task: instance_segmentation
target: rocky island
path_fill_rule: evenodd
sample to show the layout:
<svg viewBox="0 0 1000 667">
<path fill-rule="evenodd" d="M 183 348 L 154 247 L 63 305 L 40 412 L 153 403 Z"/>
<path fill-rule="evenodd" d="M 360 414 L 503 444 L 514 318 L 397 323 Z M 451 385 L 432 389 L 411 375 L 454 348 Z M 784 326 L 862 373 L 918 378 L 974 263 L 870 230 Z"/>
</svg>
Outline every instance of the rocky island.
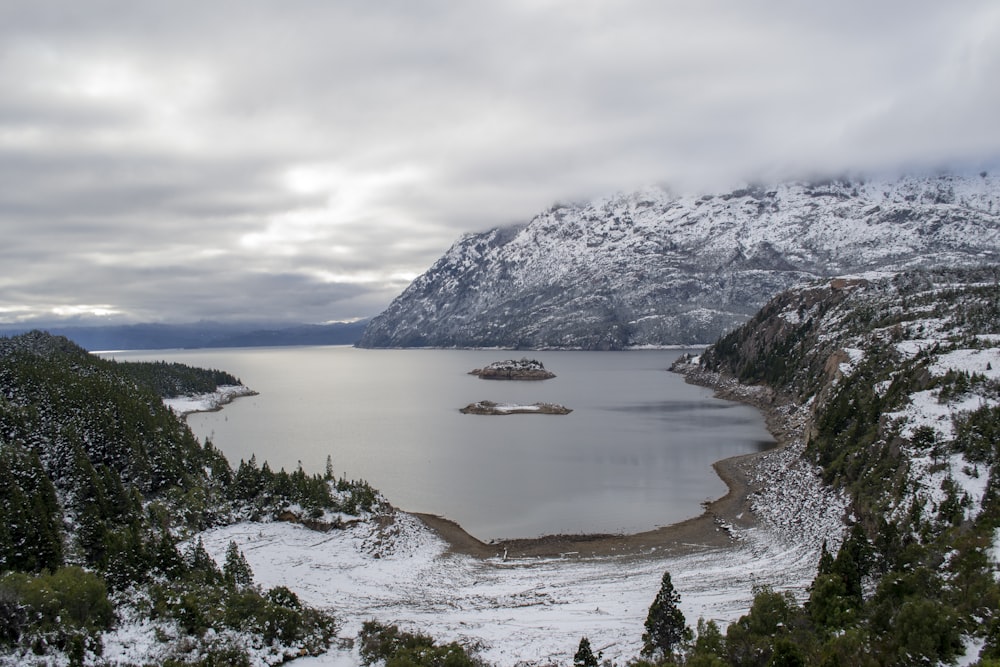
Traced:
<svg viewBox="0 0 1000 667">
<path fill-rule="evenodd" d="M 557 404 L 547 403 L 537 403 L 529 405 L 501 404 L 492 401 L 484 400 L 467 405 L 459 410 L 464 414 L 492 415 L 527 414 L 548 414 L 563 415 L 571 413 L 572 409 Z"/>
<path fill-rule="evenodd" d="M 521 360 L 509 360 L 494 362 L 481 369 L 473 369 L 469 374 L 478 376 L 482 379 L 517 380 L 543 380 L 553 378 L 555 374 L 545 369 L 541 362 L 533 359 L 522 358 Z"/>
</svg>

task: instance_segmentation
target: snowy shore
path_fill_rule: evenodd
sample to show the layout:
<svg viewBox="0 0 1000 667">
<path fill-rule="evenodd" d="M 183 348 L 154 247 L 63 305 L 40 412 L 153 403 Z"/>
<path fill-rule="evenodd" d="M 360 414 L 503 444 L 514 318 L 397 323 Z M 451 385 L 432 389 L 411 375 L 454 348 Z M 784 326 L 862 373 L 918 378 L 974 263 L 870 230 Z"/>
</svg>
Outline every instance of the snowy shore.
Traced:
<svg viewBox="0 0 1000 667">
<path fill-rule="evenodd" d="M 181 416 L 197 412 L 209 412 L 218 410 L 238 397 L 255 395 L 258 393 L 242 385 L 221 385 L 213 392 L 201 394 L 181 396 L 163 399 L 164 404 L 176 413 Z"/>
</svg>

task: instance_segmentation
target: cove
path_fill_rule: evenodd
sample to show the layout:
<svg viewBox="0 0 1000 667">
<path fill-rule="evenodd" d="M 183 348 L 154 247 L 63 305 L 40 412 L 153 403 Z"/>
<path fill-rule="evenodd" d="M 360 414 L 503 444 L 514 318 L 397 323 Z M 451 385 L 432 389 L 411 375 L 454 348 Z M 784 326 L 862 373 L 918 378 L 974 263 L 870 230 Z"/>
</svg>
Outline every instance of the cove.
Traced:
<svg viewBox="0 0 1000 667">
<path fill-rule="evenodd" d="M 235 466 L 252 455 L 276 469 L 302 467 L 309 473 L 323 472 L 329 455 L 335 474 L 368 481 L 400 509 L 446 516 L 480 540 L 580 533 L 634 533 L 674 523 L 700 514 L 702 502 L 722 496 L 727 490 L 710 465 L 716 461 L 773 446 L 761 415 L 751 407 L 714 398 L 710 390 L 685 383 L 682 377 L 666 370 L 683 350 L 644 350 L 617 352 L 457 350 L 366 350 L 338 346 L 150 351 L 114 353 L 119 360 L 166 360 L 232 372 L 260 395 L 239 399 L 218 412 L 188 415 L 188 424 L 201 440 L 209 438 Z M 515 382 L 478 379 L 467 372 L 494 361 L 524 356 L 539 360 L 558 377 L 544 381 Z M 570 415 L 461 415 L 458 408 L 483 399 L 517 404 L 556 403 L 574 409 Z"/>
</svg>

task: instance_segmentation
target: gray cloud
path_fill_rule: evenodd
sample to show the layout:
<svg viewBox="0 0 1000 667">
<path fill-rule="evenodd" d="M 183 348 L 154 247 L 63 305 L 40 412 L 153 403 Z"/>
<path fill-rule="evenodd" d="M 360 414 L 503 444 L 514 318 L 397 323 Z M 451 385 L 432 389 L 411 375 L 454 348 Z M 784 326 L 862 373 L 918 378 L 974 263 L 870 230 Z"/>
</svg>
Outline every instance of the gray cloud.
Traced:
<svg viewBox="0 0 1000 667">
<path fill-rule="evenodd" d="M 1000 10 L 991 0 L 968 1 L 960 9 L 930 1 L 867 3 L 737 2 L 487 2 L 275 3 L 256 0 L 154 3 L 101 0 L 85 3 L 40 0 L 0 5 L 0 261 L 0 322 L 69 316 L 182 322 L 200 319 L 277 319 L 323 321 L 374 315 L 464 232 L 527 219 L 552 203 L 665 182 L 680 190 L 730 187 L 740 181 L 835 173 L 994 166 L 1000 153 L 999 91 L 993 80 L 1000 69 Z"/>
</svg>

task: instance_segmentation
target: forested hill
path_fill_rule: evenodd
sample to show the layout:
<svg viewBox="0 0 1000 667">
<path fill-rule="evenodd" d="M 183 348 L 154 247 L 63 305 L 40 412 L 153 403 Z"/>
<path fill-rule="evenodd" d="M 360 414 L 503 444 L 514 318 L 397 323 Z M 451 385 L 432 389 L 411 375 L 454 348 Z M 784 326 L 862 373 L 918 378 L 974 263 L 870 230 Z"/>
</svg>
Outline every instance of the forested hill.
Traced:
<svg viewBox="0 0 1000 667">
<path fill-rule="evenodd" d="M 273 517 L 289 509 L 334 525 L 342 514 L 370 508 L 377 498 L 368 485 L 297 472 L 274 471 L 252 459 L 234 470 L 210 443 L 199 443 L 183 421 L 163 404 L 162 395 L 211 390 L 219 383 L 234 384 L 239 380 L 221 371 L 205 371 L 174 364 L 118 363 L 97 358 L 64 338 L 33 332 L 0 340 L 0 548 L 0 664 L 32 664 L 50 659 L 78 664 L 99 657 L 103 633 L 118 622 L 131 618 L 147 619 L 151 653 L 138 661 L 186 663 L 192 656 L 216 661 L 210 664 L 249 664 L 248 651 L 258 649 L 260 659 L 275 664 L 290 656 L 325 650 L 333 635 L 334 619 L 301 605 L 289 590 L 261 591 L 254 586 L 243 556 L 234 550 L 221 569 L 197 542 L 181 546 L 184 538 L 208 527 L 254 517 Z"/>
<path fill-rule="evenodd" d="M 0 434 L 5 444 L 37 456 L 46 473 L 72 505 L 89 493 L 79 488 L 94 476 L 112 472 L 124 487 L 131 486 L 146 496 L 172 488 L 208 488 L 211 484 L 204 467 L 225 464 L 216 453 L 204 450 L 185 426 L 164 406 L 156 385 L 176 392 L 214 390 L 216 377 L 232 383 L 239 383 L 231 376 L 176 366 L 116 363 L 94 357 L 68 340 L 38 331 L 0 341 L 0 383 L 4 399 L 0 409 Z M 117 495 L 99 482 L 94 492 L 106 497 Z"/>
<path fill-rule="evenodd" d="M 798 656 L 808 664 L 895 665 L 948 663 L 970 645 L 992 661 L 1000 660 L 1000 587 L 997 582 L 1000 517 L 1000 268 L 961 271 L 913 272 L 878 278 L 825 281 L 793 289 L 774 298 L 744 326 L 727 335 L 686 366 L 687 372 L 771 387 L 777 411 L 788 404 L 807 408 L 805 457 L 820 468 L 825 481 L 850 492 L 852 529 L 839 554 L 822 560 L 805 608 L 786 600 L 776 626 L 774 610 L 755 609 L 746 622 L 760 626 L 752 637 L 758 655 Z M 734 659 L 743 650 L 734 644 L 720 654 L 729 664 L 765 664 Z M 730 632 L 746 642 L 748 625 L 742 620 Z"/>
</svg>

